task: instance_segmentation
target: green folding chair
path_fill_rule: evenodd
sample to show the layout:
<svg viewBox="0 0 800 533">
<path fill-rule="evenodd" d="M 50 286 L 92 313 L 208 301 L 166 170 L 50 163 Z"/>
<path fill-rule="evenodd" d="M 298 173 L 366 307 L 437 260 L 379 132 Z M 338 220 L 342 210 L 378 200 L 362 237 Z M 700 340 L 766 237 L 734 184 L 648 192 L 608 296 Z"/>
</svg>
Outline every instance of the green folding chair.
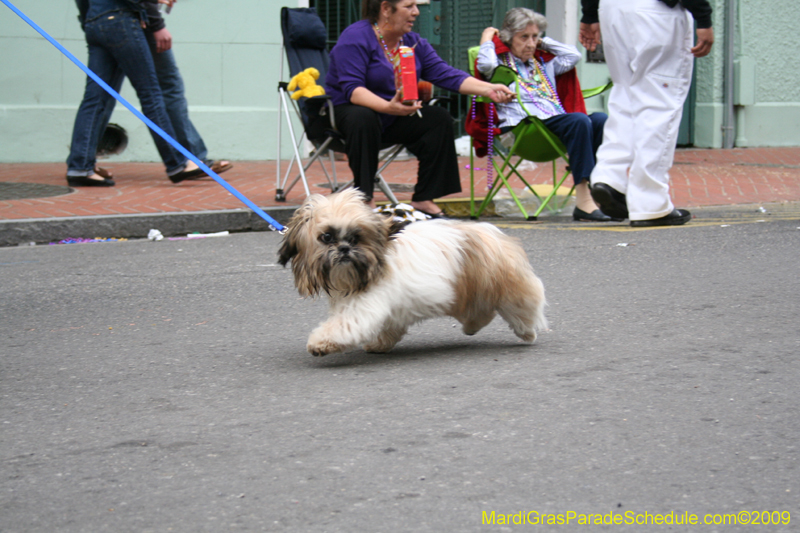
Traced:
<svg viewBox="0 0 800 533">
<path fill-rule="evenodd" d="M 478 219 L 504 185 L 524 217 L 528 220 L 536 220 L 546 208 L 552 213 L 561 211 L 574 191 L 574 184 L 562 202 L 553 201 L 564 182 L 570 173 L 568 155 L 563 144 L 543 123 L 539 118 L 530 115 L 513 128 L 514 142 L 511 148 L 507 149 L 495 138 L 493 145 L 496 154 L 491 163 L 496 173 L 496 179 L 476 212 L 475 205 L 474 146 L 470 144 L 470 179 L 471 183 L 470 214 L 472 219 Z M 525 160 L 539 163 L 552 162 L 552 190 L 543 197 L 516 169 Z M 516 175 L 539 202 L 539 207 L 530 216 L 508 181 Z M 510 85 L 516 81 L 517 75 L 512 69 L 501 65 L 497 67 L 490 82 Z M 581 91 L 585 99 L 600 94 L 611 87 L 612 83 L 606 85 Z M 471 73 L 474 75 L 474 66 L 479 47 L 472 47 L 469 51 Z M 559 158 L 566 162 L 567 168 L 561 177 L 558 176 L 557 163 Z M 521 101 L 519 85 L 517 83 L 517 98 Z M 476 102 L 491 102 L 487 99 L 479 98 Z M 499 154 L 501 162 L 497 161 Z M 516 156 L 516 162 L 511 161 Z"/>
</svg>

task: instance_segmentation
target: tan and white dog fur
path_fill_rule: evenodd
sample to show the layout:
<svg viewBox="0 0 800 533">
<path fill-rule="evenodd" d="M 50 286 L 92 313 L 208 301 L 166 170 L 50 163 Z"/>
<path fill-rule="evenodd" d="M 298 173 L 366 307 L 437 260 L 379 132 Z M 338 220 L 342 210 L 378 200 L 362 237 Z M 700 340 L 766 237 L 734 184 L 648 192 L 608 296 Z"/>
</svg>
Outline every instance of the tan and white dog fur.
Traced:
<svg viewBox="0 0 800 533">
<path fill-rule="evenodd" d="M 301 296 L 316 296 L 325 291 L 330 297 L 330 317 L 310 334 L 307 350 L 317 357 L 361 346 L 368 352 L 387 352 L 403 337 L 411 325 L 431 317 L 450 316 L 462 323 L 464 334 L 473 335 L 490 323 L 497 314 L 507 321 L 514 333 L 525 342 L 534 342 L 537 330 L 546 329 L 544 286 L 535 274 L 524 251 L 518 243 L 490 224 L 444 220 L 417 222 L 401 228 L 388 217 L 371 211 L 358 191 L 351 189 L 328 196 L 311 195 L 291 218 L 279 254 L 279 261 L 284 267 L 290 260 L 296 286 Z"/>
</svg>

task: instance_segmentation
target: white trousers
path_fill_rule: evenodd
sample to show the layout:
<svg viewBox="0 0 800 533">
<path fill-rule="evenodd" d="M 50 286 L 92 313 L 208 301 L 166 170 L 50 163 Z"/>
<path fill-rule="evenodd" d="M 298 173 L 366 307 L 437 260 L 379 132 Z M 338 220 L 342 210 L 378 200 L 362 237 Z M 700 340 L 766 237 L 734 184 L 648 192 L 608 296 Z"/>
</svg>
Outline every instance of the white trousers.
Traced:
<svg viewBox="0 0 800 533">
<path fill-rule="evenodd" d="M 590 178 L 592 183 L 603 182 L 626 195 L 630 220 L 647 220 L 665 216 L 674 209 L 669 193 L 669 170 L 672 165 L 684 102 L 690 87 L 694 59 L 689 49 L 693 46 L 693 24 L 691 15 L 680 6 L 672 8 L 657 0 L 600 0 L 599 17 L 605 58 L 614 84 L 608 100 L 609 117 L 605 125 L 603 142 L 597 153 L 597 163 Z"/>
</svg>

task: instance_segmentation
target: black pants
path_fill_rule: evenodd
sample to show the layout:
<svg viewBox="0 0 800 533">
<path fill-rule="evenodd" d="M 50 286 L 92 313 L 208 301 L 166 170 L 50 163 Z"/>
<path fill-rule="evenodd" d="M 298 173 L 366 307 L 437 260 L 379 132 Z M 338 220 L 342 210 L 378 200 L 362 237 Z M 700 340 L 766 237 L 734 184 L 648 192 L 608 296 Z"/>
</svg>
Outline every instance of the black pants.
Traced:
<svg viewBox="0 0 800 533">
<path fill-rule="evenodd" d="M 426 201 L 462 191 L 455 147 L 453 120 L 448 110 L 435 106 L 425 107 L 421 112 L 422 116 L 396 117 L 395 121 L 384 130 L 378 113 L 366 107 L 352 104 L 342 104 L 334 108 L 337 128 L 344 136 L 349 165 L 353 174 L 356 187 L 368 197 L 373 197 L 374 180 L 378 167 L 380 149 L 386 145 L 403 144 L 419 161 L 418 178 L 411 201 Z"/>
</svg>

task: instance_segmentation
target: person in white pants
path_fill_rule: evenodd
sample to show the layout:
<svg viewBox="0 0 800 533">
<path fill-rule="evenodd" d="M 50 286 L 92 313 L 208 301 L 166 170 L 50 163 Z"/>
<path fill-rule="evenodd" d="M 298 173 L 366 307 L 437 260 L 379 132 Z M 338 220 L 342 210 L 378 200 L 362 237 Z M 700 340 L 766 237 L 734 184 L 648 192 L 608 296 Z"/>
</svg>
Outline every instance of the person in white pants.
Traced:
<svg viewBox="0 0 800 533">
<path fill-rule="evenodd" d="M 588 50 L 594 50 L 602 37 L 605 57 L 614 85 L 609 96 L 609 117 L 605 127 L 603 142 L 597 153 L 597 162 L 591 176 L 591 191 L 593 199 L 607 215 L 617 218 L 630 218 L 632 226 L 653 226 L 686 224 L 692 217 L 688 210 L 675 209 L 669 194 L 669 170 L 672 165 L 684 101 L 690 89 L 694 57 L 707 55 L 713 43 L 713 31 L 711 27 L 711 9 L 705 0 L 645 0 L 600 0 L 597 8 L 598 0 L 582 0 L 583 10 L 580 37 L 581 42 Z M 698 9 L 698 44 L 693 47 L 693 21 L 687 8 Z"/>
</svg>

